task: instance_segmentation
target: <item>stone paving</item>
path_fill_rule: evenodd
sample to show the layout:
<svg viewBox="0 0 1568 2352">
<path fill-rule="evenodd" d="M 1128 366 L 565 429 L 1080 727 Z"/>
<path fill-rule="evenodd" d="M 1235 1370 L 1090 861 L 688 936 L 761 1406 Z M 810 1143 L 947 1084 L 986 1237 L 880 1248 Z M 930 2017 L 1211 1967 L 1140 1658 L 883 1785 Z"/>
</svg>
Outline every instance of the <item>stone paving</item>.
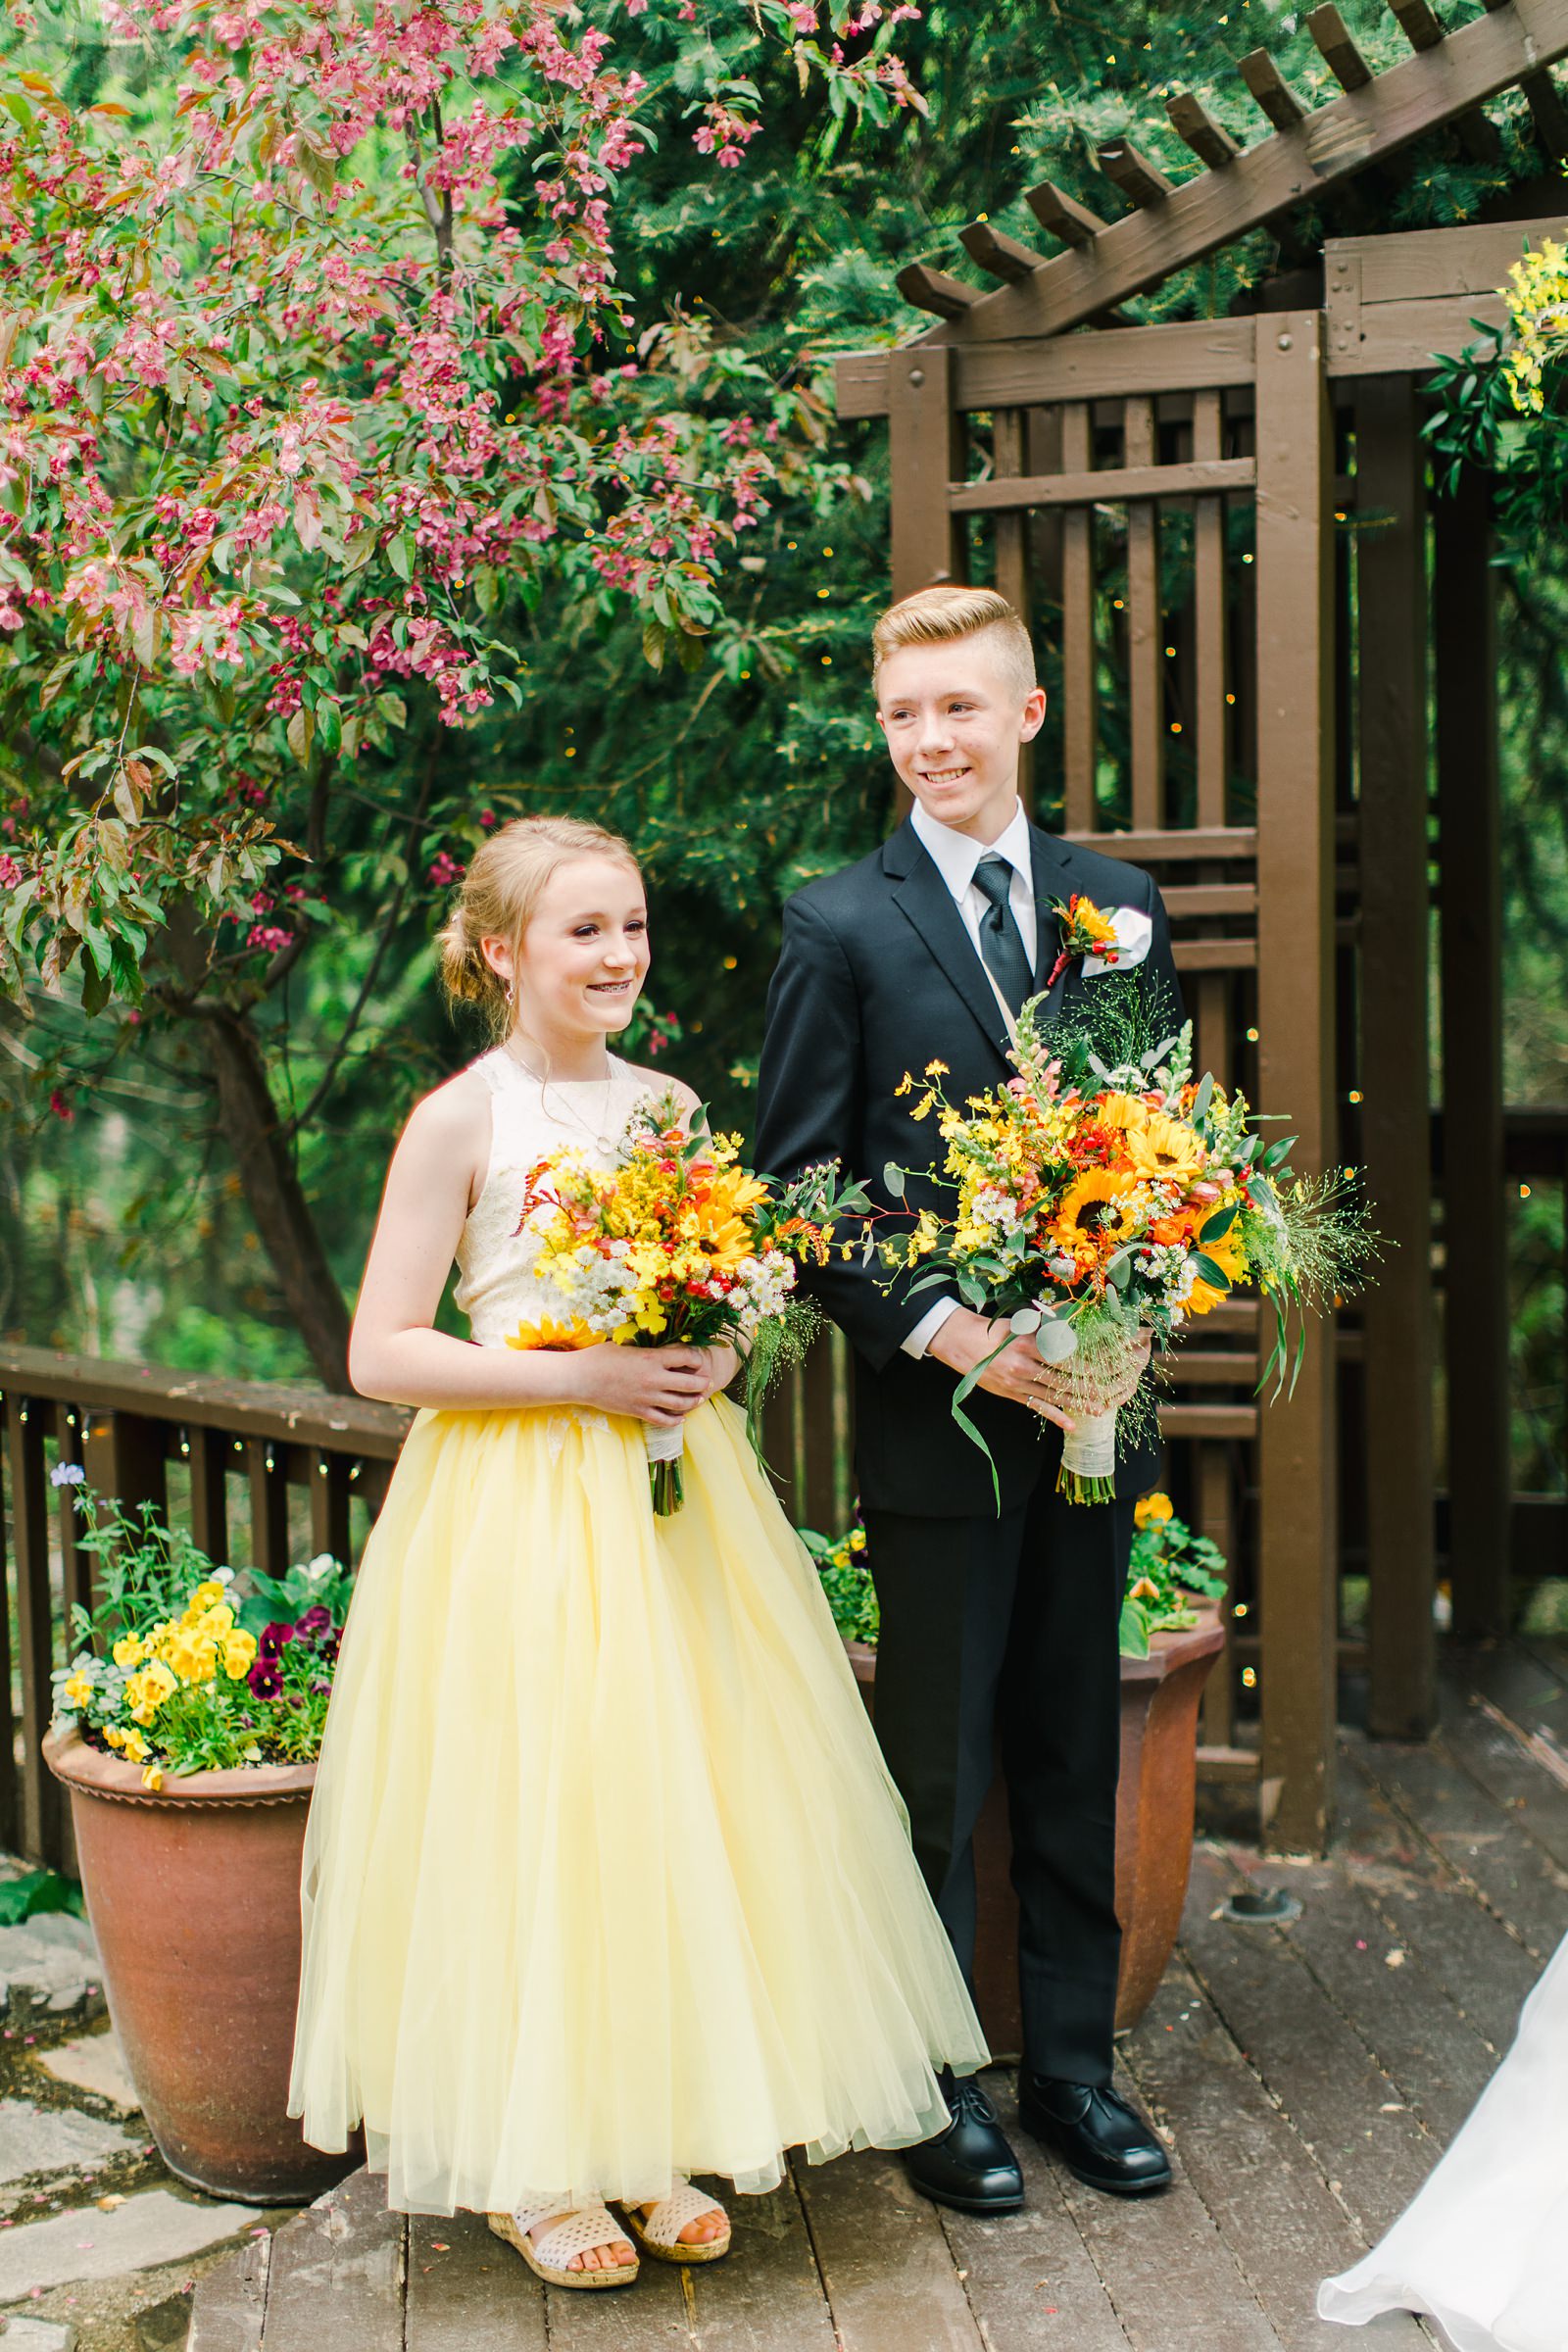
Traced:
<svg viewBox="0 0 1568 2352">
<path fill-rule="evenodd" d="M 219 2252 L 283 2217 L 201 2196 L 171 2177 L 150 2142 L 117 2040 L 107 2022 L 92 1936 L 86 1924 L 66 1913 L 47 1913 L 0 1930 L 0 2352 L 169 2352 L 183 2344 L 191 2288 Z M 22 1868 L 0 1856 L 0 1880 Z"/>
</svg>

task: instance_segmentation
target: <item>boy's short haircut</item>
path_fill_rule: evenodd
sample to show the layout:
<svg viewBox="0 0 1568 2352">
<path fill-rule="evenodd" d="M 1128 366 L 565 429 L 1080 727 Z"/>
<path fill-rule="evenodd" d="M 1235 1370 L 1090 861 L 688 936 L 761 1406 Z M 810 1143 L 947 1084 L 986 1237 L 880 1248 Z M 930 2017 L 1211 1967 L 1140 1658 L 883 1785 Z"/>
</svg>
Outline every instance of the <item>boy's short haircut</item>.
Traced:
<svg viewBox="0 0 1568 2352">
<path fill-rule="evenodd" d="M 883 663 L 893 653 L 912 646 L 945 644 L 982 633 L 995 632 L 1009 680 L 1021 700 L 1036 688 L 1037 680 L 1033 647 L 1027 627 L 1013 607 L 994 590 L 938 584 L 915 592 L 885 610 L 873 629 L 873 685 L 879 678 Z"/>
</svg>

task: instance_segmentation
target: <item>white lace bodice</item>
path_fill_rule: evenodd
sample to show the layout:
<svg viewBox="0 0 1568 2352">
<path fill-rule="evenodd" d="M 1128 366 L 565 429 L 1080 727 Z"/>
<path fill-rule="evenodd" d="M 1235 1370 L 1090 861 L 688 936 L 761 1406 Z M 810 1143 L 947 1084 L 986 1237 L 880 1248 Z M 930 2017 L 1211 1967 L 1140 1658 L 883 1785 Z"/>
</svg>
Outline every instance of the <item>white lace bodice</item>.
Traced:
<svg viewBox="0 0 1568 2352">
<path fill-rule="evenodd" d="M 562 1295 L 535 1282 L 524 1269 L 514 1238 L 522 1207 L 524 1180 L 537 1161 L 566 1146 L 608 1152 L 619 1138 L 634 1105 L 650 1092 L 643 1078 L 612 1054 L 609 1080 L 541 1082 L 502 1047 L 472 1064 L 491 1090 L 492 1143 L 484 1186 L 465 1224 L 456 1252 L 461 1279 L 453 1296 L 469 1322 L 471 1337 L 479 1346 L 502 1347 L 521 1322 L 565 1318 Z"/>
</svg>

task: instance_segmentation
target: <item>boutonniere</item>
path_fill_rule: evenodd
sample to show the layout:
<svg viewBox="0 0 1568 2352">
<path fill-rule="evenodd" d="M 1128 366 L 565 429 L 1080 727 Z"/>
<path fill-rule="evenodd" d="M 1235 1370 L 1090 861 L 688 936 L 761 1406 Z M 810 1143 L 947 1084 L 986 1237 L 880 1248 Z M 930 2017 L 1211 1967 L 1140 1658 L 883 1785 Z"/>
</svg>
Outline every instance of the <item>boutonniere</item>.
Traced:
<svg viewBox="0 0 1568 2352">
<path fill-rule="evenodd" d="M 1086 895 L 1075 894 L 1066 902 L 1052 902 L 1060 925 L 1061 946 L 1046 985 L 1053 986 L 1070 962 L 1081 959 L 1083 976 L 1089 979 L 1106 971 L 1131 969 L 1146 958 L 1153 935 L 1151 916 L 1133 907 L 1099 908 Z"/>
</svg>

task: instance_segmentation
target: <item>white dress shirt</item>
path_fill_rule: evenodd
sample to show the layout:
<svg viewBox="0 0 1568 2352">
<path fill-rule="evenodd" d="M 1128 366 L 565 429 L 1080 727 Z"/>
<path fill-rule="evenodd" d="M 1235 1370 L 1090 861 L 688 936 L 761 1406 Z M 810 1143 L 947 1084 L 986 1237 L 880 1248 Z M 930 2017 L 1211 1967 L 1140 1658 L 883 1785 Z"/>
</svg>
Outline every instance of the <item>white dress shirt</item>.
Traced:
<svg viewBox="0 0 1568 2352">
<path fill-rule="evenodd" d="M 910 817 L 911 826 L 952 894 L 987 978 L 996 991 L 996 983 L 980 955 L 980 924 L 992 902 L 974 881 L 976 866 L 989 850 L 1005 858 L 1012 867 L 1008 904 L 1032 969 L 1036 961 L 1038 933 L 1028 818 L 1020 801 L 1015 803 L 1012 816 L 1002 834 L 989 845 L 941 823 L 916 803 Z M 942 1295 L 932 1303 L 901 1345 L 913 1357 L 924 1356 L 935 1334 L 962 1302 L 956 1295 Z M 1011 1028 L 1011 1012 L 997 989 L 998 997 Z"/>
</svg>

